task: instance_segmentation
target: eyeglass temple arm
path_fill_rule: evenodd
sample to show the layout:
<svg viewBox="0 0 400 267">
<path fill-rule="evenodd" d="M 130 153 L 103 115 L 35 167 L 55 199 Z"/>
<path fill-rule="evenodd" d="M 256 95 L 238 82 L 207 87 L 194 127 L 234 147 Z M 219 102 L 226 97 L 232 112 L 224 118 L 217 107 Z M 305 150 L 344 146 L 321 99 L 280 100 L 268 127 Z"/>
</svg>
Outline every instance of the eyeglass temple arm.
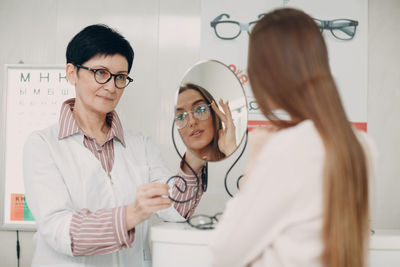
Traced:
<svg viewBox="0 0 400 267">
<path fill-rule="evenodd" d="M 354 26 L 358 26 L 358 21 L 350 20 L 348 20 L 344 22 L 334 22 L 338 20 L 322 20 L 314 18 L 313 18 L 316 22 L 320 22 L 322 27 L 324 27 L 324 29 L 329 29 L 333 28 L 334 29 L 342 27 Z"/>
<path fill-rule="evenodd" d="M 258 19 L 261 19 L 264 15 L 265 17 L 266 13 L 262 13 L 258 15 Z"/>
<path fill-rule="evenodd" d="M 343 27 L 356 26 L 358 25 L 358 22 L 356 21 L 350 21 L 348 22 L 335 23 L 333 24 L 331 26 L 332 29 L 339 29 Z"/>
<path fill-rule="evenodd" d="M 336 23 L 332 25 L 331 25 L 330 29 L 336 29 L 341 31 L 345 33 L 350 36 L 354 36 L 354 32 L 350 29 L 346 27 L 353 26 L 357 26 L 358 24 L 358 22 L 356 21 L 350 21 L 348 22 Z"/>
<path fill-rule="evenodd" d="M 324 20 L 316 19 L 314 17 L 314 21 L 317 22 L 321 23 L 319 25 L 318 24 L 319 28 L 324 29 L 331 29 L 331 23 L 329 22 L 332 22 L 328 20 Z"/>
<path fill-rule="evenodd" d="M 249 33 L 247 34 L 250 34 L 249 27 L 252 24 L 257 23 L 265 14 L 266 16 L 266 13 L 262 13 L 258 15 L 257 20 L 249 22 L 248 24 L 240 24 L 241 28 L 241 30 L 245 30 Z"/>
<path fill-rule="evenodd" d="M 226 18 L 230 18 L 230 15 L 225 13 L 223 13 L 221 14 L 215 18 L 215 19 L 210 22 L 210 26 L 213 27 L 215 26 L 217 22 L 221 20 L 225 15 Z"/>
</svg>

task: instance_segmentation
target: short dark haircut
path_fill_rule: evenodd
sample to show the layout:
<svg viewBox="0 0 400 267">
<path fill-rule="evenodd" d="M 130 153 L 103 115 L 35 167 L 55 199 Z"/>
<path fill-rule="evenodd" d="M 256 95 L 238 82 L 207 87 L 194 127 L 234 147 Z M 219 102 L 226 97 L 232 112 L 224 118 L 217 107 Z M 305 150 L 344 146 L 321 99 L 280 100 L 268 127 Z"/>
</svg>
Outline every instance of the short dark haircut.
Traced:
<svg viewBox="0 0 400 267">
<path fill-rule="evenodd" d="M 111 55 L 120 54 L 126 58 L 128 63 L 128 72 L 130 72 L 133 63 L 134 53 L 130 44 L 120 33 L 104 24 L 94 24 L 86 27 L 73 37 L 67 46 L 66 57 L 67 63 L 75 64 L 82 64 L 97 55 Z"/>
</svg>

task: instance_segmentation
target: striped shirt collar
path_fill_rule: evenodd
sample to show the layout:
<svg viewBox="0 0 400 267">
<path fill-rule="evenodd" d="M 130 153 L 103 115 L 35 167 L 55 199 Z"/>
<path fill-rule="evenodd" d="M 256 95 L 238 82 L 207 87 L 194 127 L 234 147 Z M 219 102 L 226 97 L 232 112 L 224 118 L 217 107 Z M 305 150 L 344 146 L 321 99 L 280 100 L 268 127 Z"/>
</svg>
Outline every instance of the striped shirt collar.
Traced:
<svg viewBox="0 0 400 267">
<path fill-rule="evenodd" d="M 75 98 L 72 98 L 65 101 L 62 105 L 60 113 L 59 124 L 60 125 L 58 138 L 59 140 L 73 135 L 79 133 L 85 134 L 80 128 L 77 123 L 73 115 L 72 111 L 74 107 L 75 102 Z M 112 111 L 113 112 L 108 113 L 106 117 L 107 124 L 111 126 L 108 136 L 107 141 L 115 137 L 121 142 L 124 147 L 126 146 L 125 144 L 122 125 L 118 116 L 116 112 Z"/>
</svg>

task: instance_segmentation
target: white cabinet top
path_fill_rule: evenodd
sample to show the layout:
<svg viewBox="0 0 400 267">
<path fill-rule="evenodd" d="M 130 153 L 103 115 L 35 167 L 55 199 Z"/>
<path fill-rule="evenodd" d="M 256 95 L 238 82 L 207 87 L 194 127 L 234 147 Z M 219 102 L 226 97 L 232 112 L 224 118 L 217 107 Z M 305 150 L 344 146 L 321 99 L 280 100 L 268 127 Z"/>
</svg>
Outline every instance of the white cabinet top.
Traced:
<svg viewBox="0 0 400 267">
<path fill-rule="evenodd" d="M 370 249 L 373 250 L 400 250 L 400 230 L 386 230 L 380 229 L 382 230 L 375 230 L 375 233 L 371 236 L 370 243 Z"/>
<path fill-rule="evenodd" d="M 152 242 L 163 242 L 179 244 L 206 245 L 212 234 L 213 230 L 200 230 L 192 227 L 186 223 L 161 223 L 161 224 L 151 227 L 151 238 Z M 400 230 L 375 230 L 375 234 L 371 235 L 370 244 L 370 250 L 400 250 Z"/>
<path fill-rule="evenodd" d="M 213 230 L 200 230 L 192 227 L 186 223 L 162 223 L 151 228 L 151 242 L 164 242 L 182 244 L 207 245 L 208 241 Z"/>
</svg>

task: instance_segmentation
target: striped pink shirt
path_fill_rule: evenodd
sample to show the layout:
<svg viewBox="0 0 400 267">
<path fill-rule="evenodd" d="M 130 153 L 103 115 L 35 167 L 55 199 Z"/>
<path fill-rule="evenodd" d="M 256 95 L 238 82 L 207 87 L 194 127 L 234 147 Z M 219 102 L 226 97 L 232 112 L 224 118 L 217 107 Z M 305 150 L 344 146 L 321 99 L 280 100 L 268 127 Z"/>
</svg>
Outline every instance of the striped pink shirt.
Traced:
<svg viewBox="0 0 400 267">
<path fill-rule="evenodd" d="M 71 245 L 73 256 L 79 256 L 94 255 L 110 253 L 127 247 L 131 247 L 134 240 L 135 228 L 127 232 L 125 221 L 126 215 L 124 206 L 108 209 L 104 209 L 93 212 L 83 209 L 73 214 L 70 229 Z M 113 142 L 114 136 L 125 148 L 122 125 L 115 111 L 107 114 L 106 119 L 110 129 L 106 139 L 102 144 L 98 144 L 95 139 L 85 134 L 78 125 L 72 113 L 76 99 L 69 99 L 62 104 L 59 122 L 60 126 L 58 139 L 66 138 L 75 134 L 83 134 L 84 138 L 83 145 L 92 152 L 101 163 L 104 170 L 108 173 L 112 170 L 114 159 L 114 149 Z M 193 175 L 187 175 L 181 170 L 178 175 L 182 176 L 187 182 L 188 190 L 183 194 L 176 189 L 177 186 L 184 190 L 184 185 L 182 181 L 176 180 L 172 190 L 172 198 L 179 200 L 187 199 L 195 193 L 196 187 L 196 177 Z M 174 203 L 174 207 L 182 216 L 186 218 L 192 215 L 201 198 L 202 192 L 201 188 L 196 198 L 186 203 Z"/>
<path fill-rule="evenodd" d="M 185 190 L 185 186 L 184 182 L 180 179 L 176 179 L 172 191 L 172 197 L 176 200 L 181 201 L 187 199 L 191 197 L 196 193 L 197 187 L 197 183 L 195 175 L 191 175 L 184 173 L 180 168 L 178 175 L 186 180 L 187 190 L 184 194 L 180 193 L 177 188 L 178 186 L 181 190 Z M 174 202 L 174 207 L 184 218 L 188 218 L 194 213 L 195 209 L 200 202 L 203 191 L 201 184 L 201 170 L 197 175 L 200 180 L 200 187 L 197 196 L 191 200 L 185 203 L 180 203 Z"/>
<path fill-rule="evenodd" d="M 135 228 L 127 232 L 125 221 L 125 206 L 115 208 L 99 210 L 93 213 L 86 209 L 82 209 L 73 215 L 70 228 L 71 244 L 71 248 L 74 256 L 86 256 L 110 253 L 127 247 L 131 247 L 134 240 Z"/>
<path fill-rule="evenodd" d="M 106 119 L 107 124 L 111 127 L 106 139 L 102 144 L 98 144 L 94 138 L 87 135 L 81 130 L 76 121 L 74 117 L 72 112 L 75 102 L 75 98 L 68 100 L 64 102 L 61 108 L 59 124 L 60 124 L 59 134 L 58 138 L 61 139 L 71 136 L 78 133 L 84 134 L 84 139 L 83 143 L 85 147 L 89 149 L 96 157 L 101 163 L 103 168 L 107 173 L 111 172 L 114 161 L 114 150 L 112 141 L 115 136 L 122 144 L 125 148 L 122 125 L 115 111 L 107 114 Z"/>
</svg>

